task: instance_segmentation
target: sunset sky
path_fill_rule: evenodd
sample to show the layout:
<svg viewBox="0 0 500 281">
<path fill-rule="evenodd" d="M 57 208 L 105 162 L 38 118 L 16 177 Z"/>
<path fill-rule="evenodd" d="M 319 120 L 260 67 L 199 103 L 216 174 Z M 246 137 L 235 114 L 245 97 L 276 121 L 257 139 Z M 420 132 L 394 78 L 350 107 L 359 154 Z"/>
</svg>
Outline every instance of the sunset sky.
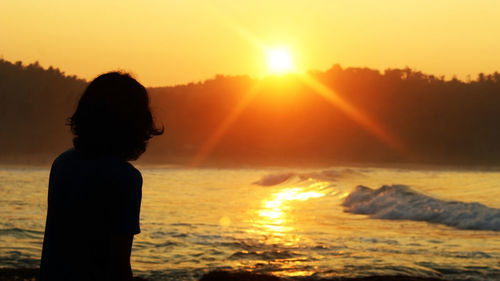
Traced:
<svg viewBox="0 0 500 281">
<path fill-rule="evenodd" d="M 283 48 L 288 50 L 298 70 L 324 70 L 337 63 L 345 67 L 353 66 L 382 69 L 408 66 L 428 73 L 450 77 L 454 75 L 466 79 L 469 73 L 473 78 L 480 72 L 492 72 L 500 69 L 500 1 L 429 0 L 409 1 L 393 0 L 375 1 L 371 0 L 321 1 L 310 0 L 280 1 L 259 0 L 245 1 L 223 0 L 177 0 L 173 1 L 161 0 L 74 0 L 68 1 L 0 0 L 0 57 L 12 61 L 20 60 L 26 63 L 37 61 L 44 67 L 55 66 L 67 73 L 90 79 L 103 72 L 116 69 L 130 71 L 147 86 L 163 86 L 202 80 L 221 74 L 232 75 L 245 74 L 258 77 L 269 72 L 267 58 L 271 49 Z"/>
</svg>

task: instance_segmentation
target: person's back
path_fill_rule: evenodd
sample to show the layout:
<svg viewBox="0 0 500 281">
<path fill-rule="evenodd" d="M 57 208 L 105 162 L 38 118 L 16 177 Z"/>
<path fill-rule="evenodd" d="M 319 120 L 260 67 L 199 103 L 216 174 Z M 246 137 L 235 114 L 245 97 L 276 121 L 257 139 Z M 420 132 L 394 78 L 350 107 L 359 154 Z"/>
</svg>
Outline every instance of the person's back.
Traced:
<svg viewBox="0 0 500 281">
<path fill-rule="evenodd" d="M 131 235 L 139 233 L 139 216 L 142 180 L 140 173 L 128 163 L 118 158 L 111 157 L 87 158 L 74 149 L 70 149 L 58 157 L 54 162 L 50 176 L 47 220 L 41 268 L 41 280 L 106 280 L 113 269 L 109 257 L 112 235 Z"/>
<path fill-rule="evenodd" d="M 136 159 L 145 151 L 148 140 L 153 136 L 164 132 L 155 128 L 149 106 L 149 98 L 145 88 L 127 74 L 112 72 L 98 77 L 91 82 L 83 94 L 69 124 L 74 135 L 73 143 L 74 147 L 61 154 L 53 163 L 50 174 L 47 217 L 40 269 L 40 281 L 57 281 L 132 280 L 132 273 L 130 259 L 133 237 L 140 232 L 139 221 L 142 181 L 141 173 L 127 161 Z"/>
</svg>

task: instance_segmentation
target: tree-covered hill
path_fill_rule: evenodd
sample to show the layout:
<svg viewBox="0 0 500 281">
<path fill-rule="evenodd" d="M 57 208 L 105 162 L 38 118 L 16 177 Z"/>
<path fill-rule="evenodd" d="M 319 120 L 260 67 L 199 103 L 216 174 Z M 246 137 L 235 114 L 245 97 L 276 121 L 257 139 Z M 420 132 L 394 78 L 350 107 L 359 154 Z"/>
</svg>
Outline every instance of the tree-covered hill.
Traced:
<svg viewBox="0 0 500 281">
<path fill-rule="evenodd" d="M 86 81 L 73 76 L 68 76 L 59 70 L 51 67 L 47 69 L 42 68 L 37 62 L 29 65 L 24 65 L 20 62 L 12 63 L 0 59 L 0 162 L 36 163 L 41 161 L 45 161 L 58 151 L 71 144 L 71 137 L 65 126 L 68 117 L 76 105 L 76 101 L 86 85 Z"/>
<path fill-rule="evenodd" d="M 381 127 L 402 145 L 398 148 L 374 136 L 338 106 L 328 102 L 298 75 L 257 78 L 242 76 L 220 76 L 201 82 L 168 87 L 149 88 L 157 122 L 165 126 L 165 135 L 152 140 L 150 148 L 141 161 L 160 163 L 227 165 L 318 165 L 341 163 L 423 163 L 469 165 L 500 165 L 500 74 L 480 75 L 473 81 L 448 80 L 409 69 L 389 69 L 382 72 L 365 68 L 343 68 L 336 65 L 325 71 L 309 72 L 309 76 L 334 92 Z M 54 68 L 44 69 L 36 63 L 28 65 L 0 60 L 0 162 L 33 162 L 45 155 L 44 162 L 71 145 L 71 137 L 66 123 L 87 83 L 73 76 L 68 76 Z"/>
</svg>

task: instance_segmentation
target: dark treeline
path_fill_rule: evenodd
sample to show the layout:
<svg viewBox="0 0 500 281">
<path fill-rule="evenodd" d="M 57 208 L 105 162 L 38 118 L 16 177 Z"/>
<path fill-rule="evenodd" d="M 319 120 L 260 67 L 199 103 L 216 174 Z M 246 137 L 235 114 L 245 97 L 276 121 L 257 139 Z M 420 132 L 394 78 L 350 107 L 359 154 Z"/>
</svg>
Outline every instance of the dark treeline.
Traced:
<svg viewBox="0 0 500 281">
<path fill-rule="evenodd" d="M 74 76 L 67 76 L 58 69 L 51 68 L 44 69 L 36 62 L 25 66 L 19 61 L 14 64 L 4 60 L 0 60 L 0 158 L 0 162 L 38 163 L 47 161 L 57 152 L 71 144 L 71 137 L 65 125 L 67 118 L 75 108 L 75 102 L 86 86 L 87 82 Z"/>
<path fill-rule="evenodd" d="M 396 149 L 376 138 L 337 107 L 327 102 L 297 76 L 291 75 L 254 79 L 243 76 L 234 77 L 220 76 L 202 82 L 170 87 L 151 88 L 152 106 L 159 123 L 164 125 L 166 134 L 152 141 L 149 151 L 142 160 L 148 162 L 189 164 L 214 132 L 237 107 L 242 109 L 203 163 L 213 165 L 319 165 L 341 163 L 422 163 L 468 165 L 500 165 L 500 97 L 500 74 L 480 75 L 473 81 L 448 80 L 409 69 L 389 69 L 383 72 L 365 68 L 342 68 L 336 65 L 326 71 L 310 72 L 310 76 L 336 92 L 340 96 L 380 125 L 404 145 L 404 150 Z M 0 68 L 0 156 L 8 161 L 19 156 L 47 155 L 52 156 L 72 144 L 69 129 L 64 124 L 75 107 L 79 95 L 86 85 L 85 81 L 65 75 L 57 69 L 43 69 L 37 63 L 26 66 L 1 60 Z M 242 100 L 246 100 L 244 107 L 238 107 Z"/>
</svg>

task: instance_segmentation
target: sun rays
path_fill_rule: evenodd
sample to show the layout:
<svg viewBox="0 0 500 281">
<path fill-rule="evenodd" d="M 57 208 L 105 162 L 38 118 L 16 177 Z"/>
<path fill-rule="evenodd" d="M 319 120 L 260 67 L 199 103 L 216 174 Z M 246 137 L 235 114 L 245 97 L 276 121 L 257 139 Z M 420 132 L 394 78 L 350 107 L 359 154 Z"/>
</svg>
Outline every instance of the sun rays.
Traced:
<svg viewBox="0 0 500 281">
<path fill-rule="evenodd" d="M 330 104 L 340 110 L 361 126 L 368 132 L 392 149 L 404 157 L 409 158 L 413 156 L 402 142 L 374 119 L 367 114 L 351 104 L 335 91 L 321 82 L 312 75 L 307 73 L 294 62 L 293 54 L 288 47 L 267 44 L 230 19 L 226 17 L 223 20 L 229 28 L 264 54 L 267 64 L 268 74 L 278 75 L 290 73 L 297 77 L 300 81 L 314 92 L 323 98 Z M 218 126 L 202 145 L 191 162 L 192 167 L 201 165 L 210 154 L 248 105 L 255 98 L 261 86 L 258 81 L 241 99 L 229 114 L 222 120 Z"/>
<path fill-rule="evenodd" d="M 227 116 L 219 125 L 210 136 L 203 144 L 191 162 L 191 166 L 195 167 L 200 165 L 213 150 L 227 131 L 238 118 L 242 112 L 253 99 L 258 92 L 260 85 L 257 84 L 246 92 L 237 104 Z"/>
</svg>

